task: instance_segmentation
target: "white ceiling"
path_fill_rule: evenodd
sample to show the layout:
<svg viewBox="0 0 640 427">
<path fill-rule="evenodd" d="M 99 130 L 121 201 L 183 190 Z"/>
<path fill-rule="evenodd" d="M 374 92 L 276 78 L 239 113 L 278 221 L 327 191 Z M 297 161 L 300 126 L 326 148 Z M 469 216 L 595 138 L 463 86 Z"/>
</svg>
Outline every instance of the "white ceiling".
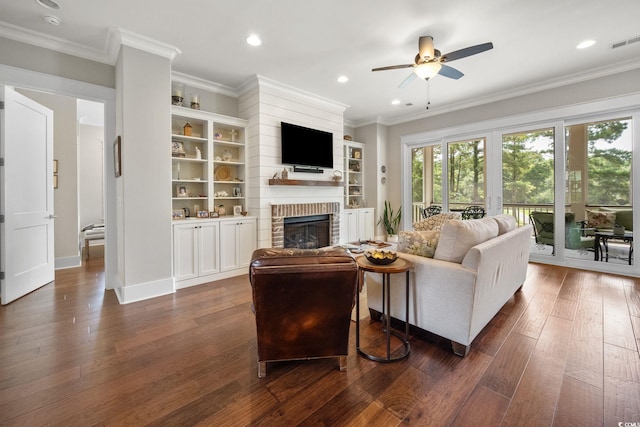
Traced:
<svg viewBox="0 0 640 427">
<path fill-rule="evenodd" d="M 85 1 L 57 0 L 62 9 L 55 11 L 43 8 L 34 0 L 0 0 L 0 35 L 68 52 L 76 52 L 88 58 L 111 62 L 107 46 L 111 28 L 120 28 L 178 48 L 182 52 L 174 61 L 173 70 L 235 89 L 256 74 L 347 105 L 345 119 L 354 124 L 370 122 L 393 123 L 533 91 L 640 67 L 640 42 L 616 49 L 610 47 L 614 43 L 640 36 L 640 1 L 636 0 L 484 0 L 438 0 L 284 0 L 266 1 L 192 0 L 180 2 L 173 0 L 131 0 Z M 433 35 L 435 47 L 445 53 L 488 41 L 493 42 L 495 49 L 448 64 L 466 74 L 458 81 L 438 76 L 430 80 L 431 108 L 426 112 L 427 82 L 417 79 L 403 89 L 397 88 L 411 70 L 371 72 L 374 67 L 411 63 L 418 50 L 417 41 L 420 35 Z M 257 33 L 263 42 L 261 47 L 251 47 L 244 42 L 249 33 Z M 61 26 L 52 26 L 42 19 L 49 13 L 62 19 Z M 597 40 L 593 47 L 578 51 L 575 45 L 586 39 Z M 342 85 L 335 80 L 344 73 L 350 80 Z M 401 100 L 400 106 L 390 105 L 393 99 Z"/>
</svg>

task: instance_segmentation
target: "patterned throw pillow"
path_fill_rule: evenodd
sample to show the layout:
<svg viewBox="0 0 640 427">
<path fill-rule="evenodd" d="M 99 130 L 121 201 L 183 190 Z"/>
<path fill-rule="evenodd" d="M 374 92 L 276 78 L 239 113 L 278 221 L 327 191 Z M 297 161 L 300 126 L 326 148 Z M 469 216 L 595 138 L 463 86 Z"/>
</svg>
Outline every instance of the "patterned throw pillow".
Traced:
<svg viewBox="0 0 640 427">
<path fill-rule="evenodd" d="M 433 258 L 440 236 L 440 231 L 400 231 L 399 234 L 398 251 L 424 257 Z"/>
<path fill-rule="evenodd" d="M 442 225 L 448 221 L 452 219 L 461 219 L 461 214 L 458 212 L 447 212 L 445 213 L 437 214 L 413 224 L 413 229 L 417 231 L 427 231 L 434 230 L 439 231 Z"/>
<path fill-rule="evenodd" d="M 591 228 L 606 229 L 613 229 L 616 219 L 616 212 L 601 211 L 593 210 L 587 210 L 587 227 Z"/>
</svg>

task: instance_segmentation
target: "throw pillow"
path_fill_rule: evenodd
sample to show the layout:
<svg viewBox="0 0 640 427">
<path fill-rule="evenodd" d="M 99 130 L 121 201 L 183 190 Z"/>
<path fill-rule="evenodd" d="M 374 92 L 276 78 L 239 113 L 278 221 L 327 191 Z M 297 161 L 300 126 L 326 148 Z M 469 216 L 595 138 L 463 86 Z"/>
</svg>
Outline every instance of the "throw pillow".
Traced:
<svg viewBox="0 0 640 427">
<path fill-rule="evenodd" d="M 612 229 L 616 221 L 616 212 L 609 212 L 594 210 L 586 210 L 587 216 L 587 228 L 608 229 Z"/>
<path fill-rule="evenodd" d="M 417 231 L 421 231 L 440 230 L 441 226 L 448 221 L 454 219 L 461 219 L 461 214 L 458 212 L 447 212 L 445 213 L 437 214 L 413 224 L 413 229 Z"/>
<path fill-rule="evenodd" d="M 517 224 L 516 220 L 513 216 L 505 214 L 500 214 L 493 217 L 496 222 L 498 226 L 498 235 L 501 235 L 511 231 L 517 228 Z"/>
<path fill-rule="evenodd" d="M 399 234 L 398 251 L 424 257 L 433 258 L 441 232 L 432 230 L 430 231 L 400 231 Z"/>
<path fill-rule="evenodd" d="M 441 229 L 441 235 L 433 258 L 457 263 L 461 263 L 470 248 L 498 236 L 498 226 L 495 220 L 489 217 L 480 219 L 464 220 L 452 220 L 443 225 Z"/>
</svg>

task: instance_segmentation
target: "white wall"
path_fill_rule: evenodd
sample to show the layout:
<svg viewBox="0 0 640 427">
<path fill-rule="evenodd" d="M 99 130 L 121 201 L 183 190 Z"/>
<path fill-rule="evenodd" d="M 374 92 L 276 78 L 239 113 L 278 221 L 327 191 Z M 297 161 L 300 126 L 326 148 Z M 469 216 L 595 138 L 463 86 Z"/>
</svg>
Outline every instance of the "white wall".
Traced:
<svg viewBox="0 0 640 427">
<path fill-rule="evenodd" d="M 89 224 L 96 223 L 104 221 L 105 214 L 104 209 L 103 177 L 104 171 L 103 163 L 104 143 L 104 127 L 97 126 L 78 124 L 78 149 L 79 195 L 79 208 L 80 226 L 83 227 Z"/>
<path fill-rule="evenodd" d="M 0 48 L 2 64 L 52 75 L 106 87 L 115 88 L 115 81 L 114 66 L 89 60 L 24 43 L 0 37 Z"/>
<path fill-rule="evenodd" d="M 124 45 L 120 49 L 116 66 L 118 133 L 122 138 L 122 176 L 116 179 L 118 269 L 119 285 L 118 294 L 121 302 L 129 302 L 173 292 L 172 268 L 171 185 L 170 134 L 171 130 L 170 75 L 171 60 Z"/>
<path fill-rule="evenodd" d="M 289 179 L 331 181 L 334 169 L 343 170 L 343 121 L 344 105 L 293 89 L 282 84 L 258 76 L 247 82 L 241 91 L 239 106 L 239 116 L 249 121 L 248 137 L 247 142 L 249 153 L 248 211 L 250 215 L 258 215 L 258 247 L 271 247 L 271 205 L 328 202 L 344 204 L 344 187 L 304 186 L 268 186 L 268 180 L 285 167 L 281 162 L 280 123 L 282 121 L 333 133 L 334 168 L 324 170 L 324 174 L 306 173 L 295 173 L 289 170 Z"/>
</svg>

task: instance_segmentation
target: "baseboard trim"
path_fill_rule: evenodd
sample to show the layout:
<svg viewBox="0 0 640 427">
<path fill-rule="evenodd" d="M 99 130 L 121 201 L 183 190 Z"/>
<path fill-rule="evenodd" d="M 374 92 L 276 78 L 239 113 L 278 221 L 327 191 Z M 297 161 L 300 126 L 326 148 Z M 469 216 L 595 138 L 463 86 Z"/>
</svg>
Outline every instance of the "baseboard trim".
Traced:
<svg viewBox="0 0 640 427">
<path fill-rule="evenodd" d="M 80 267 L 82 265 L 82 261 L 80 256 L 75 256 L 71 257 L 56 258 L 54 264 L 55 264 L 54 268 L 57 270 L 72 268 Z"/>
<path fill-rule="evenodd" d="M 115 291 L 119 301 L 122 304 L 126 304 L 140 301 L 174 293 L 175 292 L 174 281 L 173 277 L 166 278 L 154 281 L 117 287 Z"/>
</svg>

